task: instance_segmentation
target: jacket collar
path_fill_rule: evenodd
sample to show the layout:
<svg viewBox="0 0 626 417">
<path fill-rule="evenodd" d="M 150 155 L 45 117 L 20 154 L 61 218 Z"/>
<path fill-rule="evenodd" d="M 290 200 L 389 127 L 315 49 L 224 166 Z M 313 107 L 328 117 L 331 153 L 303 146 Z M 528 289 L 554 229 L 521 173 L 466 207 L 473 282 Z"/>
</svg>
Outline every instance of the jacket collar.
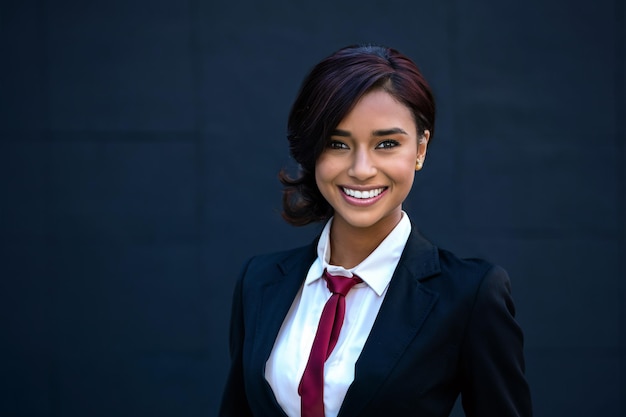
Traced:
<svg viewBox="0 0 626 417">
<path fill-rule="evenodd" d="M 346 396 L 339 415 L 343 417 L 358 415 L 368 402 L 363 399 L 371 398 L 390 372 L 406 347 L 416 336 L 438 298 L 438 294 L 425 288 L 420 282 L 436 275 L 440 272 L 438 249 L 420 235 L 414 226 L 390 284 L 389 288 L 368 339 L 356 364 L 355 379 Z M 283 321 L 307 274 L 308 269 L 316 257 L 317 238 L 312 244 L 295 251 L 277 263 L 276 278 L 266 284 L 262 292 L 258 311 L 255 347 L 255 359 L 262 362 L 254 364 L 254 369 L 264 369 Z M 266 382 L 266 392 L 280 411 L 269 386 Z"/>
<path fill-rule="evenodd" d="M 363 408 L 367 406 L 367 399 L 371 399 L 392 370 L 409 344 L 415 339 L 437 300 L 438 294 L 426 288 L 421 282 L 440 273 L 438 249 L 420 235 L 414 226 L 405 249 L 392 278 L 389 288 L 370 334 L 355 367 L 355 378 L 346 395 L 339 414 L 340 417 L 356 416 L 362 413 Z"/>
</svg>

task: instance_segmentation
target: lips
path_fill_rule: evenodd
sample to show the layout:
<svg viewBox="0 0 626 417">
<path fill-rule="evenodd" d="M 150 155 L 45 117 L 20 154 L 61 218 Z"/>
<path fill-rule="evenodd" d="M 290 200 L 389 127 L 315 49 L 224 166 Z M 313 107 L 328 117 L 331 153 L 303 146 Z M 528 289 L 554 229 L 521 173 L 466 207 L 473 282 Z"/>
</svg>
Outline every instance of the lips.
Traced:
<svg viewBox="0 0 626 417">
<path fill-rule="evenodd" d="M 342 192 L 342 196 L 347 203 L 353 206 L 362 207 L 368 207 L 377 203 L 386 193 L 389 187 L 382 187 L 366 189 L 355 189 L 342 186 L 343 187 L 339 187 Z"/>
<path fill-rule="evenodd" d="M 386 188 L 386 187 L 377 188 L 368 190 L 359 190 L 351 189 L 346 187 L 342 187 L 342 191 L 347 195 L 354 198 L 359 199 L 368 199 L 376 197 L 382 193 Z"/>
</svg>

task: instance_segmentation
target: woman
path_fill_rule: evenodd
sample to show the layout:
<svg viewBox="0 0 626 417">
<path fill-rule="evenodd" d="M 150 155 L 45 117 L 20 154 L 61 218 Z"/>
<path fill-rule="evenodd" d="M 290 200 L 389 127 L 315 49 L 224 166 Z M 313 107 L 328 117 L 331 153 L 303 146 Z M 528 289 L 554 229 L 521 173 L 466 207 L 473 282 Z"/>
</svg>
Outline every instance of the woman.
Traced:
<svg viewBox="0 0 626 417">
<path fill-rule="evenodd" d="M 376 46 L 353 46 L 342 49 L 317 64 L 305 80 L 289 116 L 288 133 L 291 153 L 302 169 L 297 179 L 280 172 L 284 188 L 284 218 L 293 225 L 327 222 L 319 238 L 307 247 L 249 259 L 235 287 L 230 334 L 231 368 L 220 411 L 222 416 L 346 417 L 351 416 L 448 416 L 460 392 L 466 416 L 531 416 L 530 392 L 524 375 L 523 335 L 516 321 L 506 271 L 479 259 L 461 259 L 422 238 L 401 207 L 412 186 L 415 173 L 424 165 L 427 148 L 434 135 L 435 106 L 431 90 L 413 62 L 395 50 Z"/>
</svg>

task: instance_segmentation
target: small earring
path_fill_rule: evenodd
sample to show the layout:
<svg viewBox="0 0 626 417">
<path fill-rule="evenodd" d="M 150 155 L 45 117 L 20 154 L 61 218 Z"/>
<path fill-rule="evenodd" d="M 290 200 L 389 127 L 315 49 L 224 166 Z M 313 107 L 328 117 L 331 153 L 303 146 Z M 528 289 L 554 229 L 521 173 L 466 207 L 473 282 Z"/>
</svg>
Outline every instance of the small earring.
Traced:
<svg viewBox="0 0 626 417">
<path fill-rule="evenodd" d="M 423 165 L 423 164 L 422 160 L 418 158 L 416 161 L 416 166 L 415 170 L 418 171 L 422 169 Z"/>
</svg>

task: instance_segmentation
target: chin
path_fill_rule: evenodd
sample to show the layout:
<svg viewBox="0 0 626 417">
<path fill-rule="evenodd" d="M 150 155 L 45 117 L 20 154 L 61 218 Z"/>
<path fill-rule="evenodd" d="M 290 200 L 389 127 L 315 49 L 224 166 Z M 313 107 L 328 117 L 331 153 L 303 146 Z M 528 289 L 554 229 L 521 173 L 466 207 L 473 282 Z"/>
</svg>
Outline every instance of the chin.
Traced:
<svg viewBox="0 0 626 417">
<path fill-rule="evenodd" d="M 368 215 L 360 216 L 356 215 L 348 216 L 343 216 L 339 215 L 342 222 L 354 228 L 365 229 L 373 227 L 380 224 L 384 221 L 384 217 Z M 337 212 L 335 215 L 337 216 Z"/>
</svg>

